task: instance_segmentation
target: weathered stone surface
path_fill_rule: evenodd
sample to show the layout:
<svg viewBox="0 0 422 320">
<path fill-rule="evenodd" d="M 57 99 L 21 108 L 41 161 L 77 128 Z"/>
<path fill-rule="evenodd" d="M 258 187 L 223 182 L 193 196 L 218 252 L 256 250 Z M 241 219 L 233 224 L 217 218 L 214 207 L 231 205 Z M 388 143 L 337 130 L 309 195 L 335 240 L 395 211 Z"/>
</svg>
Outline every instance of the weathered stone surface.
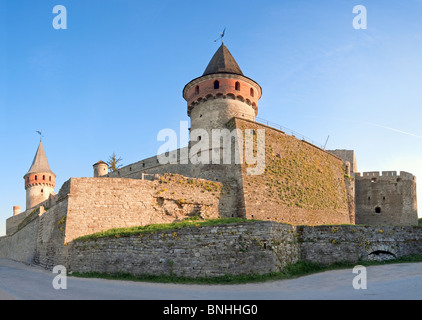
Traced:
<svg viewBox="0 0 422 320">
<path fill-rule="evenodd" d="M 354 263 L 360 260 L 380 260 L 377 258 L 399 258 L 405 256 L 417 254 L 422 254 L 422 228 L 409 226 L 405 227 L 395 226 L 317 226 L 313 227 L 303 226 L 297 227 L 298 240 L 301 252 L 301 259 L 325 264 L 331 264 L 337 262 L 350 262 Z"/>
<path fill-rule="evenodd" d="M 407 172 L 385 171 L 383 172 L 366 172 L 356 174 L 356 224 L 383 225 L 412 225 L 416 226 L 418 222 L 416 190 L 416 177 Z"/>
<path fill-rule="evenodd" d="M 292 226 L 271 222 L 257 222 L 201 227 L 196 227 L 110 239 L 84 240 L 78 240 L 73 243 L 69 244 L 69 267 L 72 271 L 112 273 L 126 272 L 134 275 L 159 274 L 193 277 L 220 276 L 227 274 L 243 274 L 256 273 L 263 274 L 280 270 L 288 264 L 298 261 L 299 253 L 295 240 Z"/>
</svg>

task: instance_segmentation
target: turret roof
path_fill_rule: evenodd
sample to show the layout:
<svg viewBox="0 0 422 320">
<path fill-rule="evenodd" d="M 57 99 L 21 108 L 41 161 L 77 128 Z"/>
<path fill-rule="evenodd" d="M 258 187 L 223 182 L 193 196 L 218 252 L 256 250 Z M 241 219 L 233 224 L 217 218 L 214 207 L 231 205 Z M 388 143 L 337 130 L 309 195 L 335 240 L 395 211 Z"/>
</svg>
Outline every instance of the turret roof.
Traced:
<svg viewBox="0 0 422 320">
<path fill-rule="evenodd" d="M 51 171 L 41 140 L 30 168 L 26 175 L 36 173 L 48 173 L 55 174 Z"/>
<path fill-rule="evenodd" d="M 203 76 L 211 74 L 220 73 L 228 73 L 241 75 L 244 76 L 240 68 L 226 46 L 222 42 L 222 44 L 216 52 L 209 63 L 203 75 Z"/>
</svg>

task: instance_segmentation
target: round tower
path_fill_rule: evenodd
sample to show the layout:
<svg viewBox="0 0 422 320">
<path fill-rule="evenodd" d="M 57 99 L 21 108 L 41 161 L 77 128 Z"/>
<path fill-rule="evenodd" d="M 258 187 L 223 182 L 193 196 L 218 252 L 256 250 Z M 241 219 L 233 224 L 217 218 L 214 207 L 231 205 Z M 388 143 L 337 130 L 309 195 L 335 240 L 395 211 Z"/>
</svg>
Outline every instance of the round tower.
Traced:
<svg viewBox="0 0 422 320">
<path fill-rule="evenodd" d="M 38 148 L 31 166 L 29 170 L 24 177 L 25 182 L 26 196 L 26 210 L 30 209 L 36 206 L 42 202 L 48 199 L 51 194 L 54 195 L 55 181 L 56 176 L 51 170 L 49 166 L 47 158 L 41 141 Z"/>
<path fill-rule="evenodd" d="M 103 161 L 99 161 L 93 165 L 94 171 L 94 177 L 100 177 L 108 174 L 108 164 Z"/>
<path fill-rule="evenodd" d="M 191 131 L 197 129 L 206 129 L 211 137 L 211 130 L 225 128 L 225 124 L 233 117 L 248 119 L 253 121 L 258 113 L 258 101 L 262 94 L 262 90 L 258 83 L 251 79 L 244 76 L 237 63 L 225 45 L 222 44 L 212 58 L 203 75 L 189 82 L 185 87 L 183 91 L 183 96 L 187 103 L 188 108 L 187 111 L 188 115 L 191 119 Z"/>
</svg>

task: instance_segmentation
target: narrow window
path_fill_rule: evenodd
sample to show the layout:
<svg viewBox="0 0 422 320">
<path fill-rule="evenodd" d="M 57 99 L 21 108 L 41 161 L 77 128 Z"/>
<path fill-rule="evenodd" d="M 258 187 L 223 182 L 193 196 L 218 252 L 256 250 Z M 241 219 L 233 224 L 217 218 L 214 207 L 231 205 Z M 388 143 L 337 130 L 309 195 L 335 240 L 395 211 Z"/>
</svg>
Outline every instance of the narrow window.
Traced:
<svg viewBox="0 0 422 320">
<path fill-rule="evenodd" d="M 49 180 L 51 183 L 51 177 L 50 175 Z"/>
<path fill-rule="evenodd" d="M 250 96 L 253 97 L 254 97 L 254 91 L 252 87 L 250 90 Z"/>
<path fill-rule="evenodd" d="M 195 91 L 196 94 L 199 94 L 199 86 L 196 86 Z"/>
<path fill-rule="evenodd" d="M 43 179 L 45 182 L 45 175 L 43 175 Z"/>
<path fill-rule="evenodd" d="M 240 84 L 241 83 L 237 82 L 235 84 L 235 90 L 240 91 Z"/>
<path fill-rule="evenodd" d="M 219 89 L 219 82 L 217 79 L 214 83 L 214 89 Z"/>
<path fill-rule="evenodd" d="M 35 175 L 35 181 L 37 181 L 37 175 Z"/>
<path fill-rule="evenodd" d="M 41 189 L 41 193 L 43 193 L 43 189 Z"/>
</svg>

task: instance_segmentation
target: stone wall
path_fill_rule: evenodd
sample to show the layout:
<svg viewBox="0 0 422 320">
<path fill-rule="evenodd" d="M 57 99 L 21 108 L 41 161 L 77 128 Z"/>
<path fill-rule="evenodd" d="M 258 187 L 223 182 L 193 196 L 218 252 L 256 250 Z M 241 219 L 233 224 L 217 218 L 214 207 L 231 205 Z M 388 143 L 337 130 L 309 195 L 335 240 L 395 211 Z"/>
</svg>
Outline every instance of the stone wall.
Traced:
<svg viewBox="0 0 422 320">
<path fill-rule="evenodd" d="M 67 257 L 67 247 L 64 240 L 65 236 L 66 225 L 68 205 L 69 207 L 68 198 L 64 197 L 54 206 L 39 216 L 37 220 L 38 228 L 36 242 L 36 250 L 33 262 L 47 269 L 51 269 L 56 265 L 66 265 Z"/>
<path fill-rule="evenodd" d="M 229 125 L 233 128 L 243 130 L 252 129 L 256 132 L 261 129 L 265 130 L 265 170 L 262 174 L 252 175 L 247 174 L 248 164 L 242 164 L 242 179 L 241 183 L 245 206 L 246 219 L 270 220 L 295 225 L 312 225 L 353 223 L 353 208 L 354 200 L 348 198 L 348 194 L 353 197 L 353 191 L 347 193 L 345 178 L 345 170 L 341 159 L 313 145 L 286 134 L 279 130 L 248 120 L 234 118 Z M 354 184 L 347 184 L 348 188 L 352 188 Z"/>
<path fill-rule="evenodd" d="M 69 204 L 67 216 L 65 243 L 80 236 L 94 233 L 114 228 L 118 228 L 179 221 L 187 217 L 198 216 L 208 219 L 219 218 L 219 211 L 225 216 L 234 216 L 236 210 L 231 201 L 231 197 L 223 196 L 235 191 L 217 182 L 188 178 L 175 174 L 164 174 L 154 181 L 134 179 L 112 178 L 71 178 L 70 183 Z"/>
<path fill-rule="evenodd" d="M 398 258 L 405 256 L 417 254 L 422 255 L 422 227 L 376 226 L 317 226 L 313 227 L 305 226 L 299 226 L 297 229 L 298 241 L 300 248 L 302 260 L 307 261 L 325 264 L 331 264 L 337 262 L 342 262 L 357 263 L 361 260 L 380 260 Z"/>
<path fill-rule="evenodd" d="M 6 220 L 6 235 L 10 235 L 16 232 L 21 224 L 25 221 L 24 220 L 28 218 L 35 209 L 36 212 L 36 208 L 33 208 L 22 212 L 17 215 L 10 217 Z"/>
<path fill-rule="evenodd" d="M 191 277 L 220 276 L 228 274 L 244 274 L 255 273 L 262 274 L 278 271 L 288 264 L 298 261 L 299 255 L 292 226 L 271 222 L 253 222 L 201 227 L 195 227 L 109 239 L 105 238 L 94 240 L 77 240 L 69 244 L 69 269 L 76 272 L 129 273 L 133 275 L 157 275 L 161 274 Z"/>
<path fill-rule="evenodd" d="M 386 226 L 355 226 L 351 225 L 339 226 L 294 226 L 268 221 L 253 221 L 241 223 L 210 226 L 197 226 L 186 228 L 90 240 L 77 239 L 68 243 L 64 242 L 67 220 L 64 214 L 68 205 L 67 200 L 63 200 L 40 216 L 36 217 L 14 234 L 0 238 L 0 257 L 28 263 L 34 263 L 50 269 L 55 265 L 65 265 L 69 271 L 109 273 L 129 273 L 135 275 L 155 275 L 159 274 L 192 277 L 219 276 L 229 274 L 234 275 L 254 273 L 263 274 L 282 270 L 287 265 L 301 260 L 314 263 L 329 264 L 339 262 L 358 263 L 363 260 L 384 260 L 422 253 L 422 227 Z"/>
<path fill-rule="evenodd" d="M 38 226 L 38 219 L 36 218 L 23 227 L 18 231 L 11 235 L 0 237 L 0 258 L 5 258 L 14 260 L 26 263 L 32 263 L 34 259 L 37 244 Z"/>
<path fill-rule="evenodd" d="M 148 158 L 121 168 L 114 172 L 108 174 L 103 177 L 118 178 L 145 179 L 150 179 L 150 175 L 164 175 L 170 173 L 181 175 L 189 178 L 202 179 L 222 183 L 225 187 L 230 189 L 230 192 L 220 194 L 222 201 L 226 204 L 226 208 L 232 208 L 228 210 L 221 208 L 220 217 L 244 217 L 244 211 L 243 196 L 239 192 L 239 185 L 241 182 L 240 165 L 232 164 L 192 164 L 189 159 L 189 148 L 184 148 L 171 151 L 171 161 L 176 161 L 177 163 L 160 164 L 157 156 Z"/>
</svg>

